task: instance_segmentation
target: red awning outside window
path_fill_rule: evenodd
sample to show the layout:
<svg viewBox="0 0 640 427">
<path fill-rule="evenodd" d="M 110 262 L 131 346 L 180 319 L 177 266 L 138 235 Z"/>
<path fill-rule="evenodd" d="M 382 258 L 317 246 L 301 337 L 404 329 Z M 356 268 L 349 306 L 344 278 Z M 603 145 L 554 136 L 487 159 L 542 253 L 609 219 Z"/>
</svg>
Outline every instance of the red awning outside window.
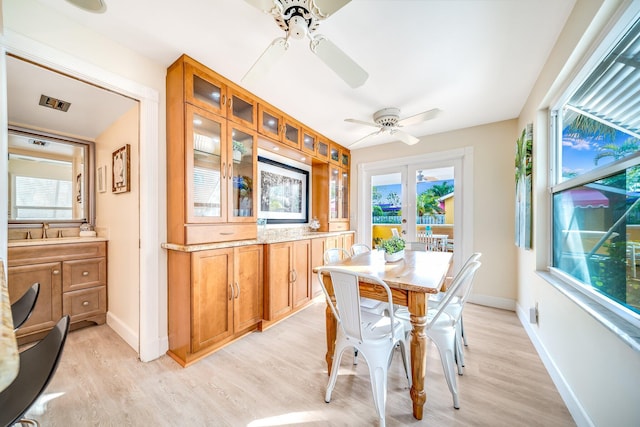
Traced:
<svg viewBox="0 0 640 427">
<path fill-rule="evenodd" d="M 607 197 L 598 190 L 586 188 L 580 188 L 568 191 L 563 194 L 565 202 L 573 204 L 574 207 L 579 208 L 609 208 L 609 201 Z"/>
</svg>

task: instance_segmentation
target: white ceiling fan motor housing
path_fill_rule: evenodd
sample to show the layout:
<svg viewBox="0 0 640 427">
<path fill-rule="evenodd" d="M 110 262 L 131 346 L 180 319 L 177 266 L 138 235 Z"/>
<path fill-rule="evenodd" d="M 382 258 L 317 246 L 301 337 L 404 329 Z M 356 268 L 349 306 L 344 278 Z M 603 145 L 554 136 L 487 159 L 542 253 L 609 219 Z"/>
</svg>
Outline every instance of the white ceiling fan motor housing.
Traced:
<svg viewBox="0 0 640 427">
<path fill-rule="evenodd" d="M 375 123 L 381 126 L 386 127 L 392 127 L 396 126 L 399 120 L 400 108 L 391 107 L 389 108 L 385 108 L 378 111 L 373 114 L 373 118 Z"/>
</svg>

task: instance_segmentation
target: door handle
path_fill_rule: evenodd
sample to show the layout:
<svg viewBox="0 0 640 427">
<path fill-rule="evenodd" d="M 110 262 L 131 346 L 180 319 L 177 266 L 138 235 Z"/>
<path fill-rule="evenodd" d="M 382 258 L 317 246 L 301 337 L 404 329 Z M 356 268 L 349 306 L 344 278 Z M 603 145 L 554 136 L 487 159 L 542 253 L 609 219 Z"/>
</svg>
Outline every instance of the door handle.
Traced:
<svg viewBox="0 0 640 427">
<path fill-rule="evenodd" d="M 234 297 L 234 289 L 231 283 L 229 283 L 230 293 L 230 295 L 229 300 L 231 301 Z"/>
<path fill-rule="evenodd" d="M 240 290 L 239 283 L 236 281 L 235 283 L 237 291 L 235 298 L 236 299 L 238 299 L 240 294 Z"/>
<path fill-rule="evenodd" d="M 223 177 L 222 175 L 223 179 L 226 179 L 225 171 L 226 165 L 225 161 L 224 163 L 223 161 L 221 170 Z"/>
</svg>

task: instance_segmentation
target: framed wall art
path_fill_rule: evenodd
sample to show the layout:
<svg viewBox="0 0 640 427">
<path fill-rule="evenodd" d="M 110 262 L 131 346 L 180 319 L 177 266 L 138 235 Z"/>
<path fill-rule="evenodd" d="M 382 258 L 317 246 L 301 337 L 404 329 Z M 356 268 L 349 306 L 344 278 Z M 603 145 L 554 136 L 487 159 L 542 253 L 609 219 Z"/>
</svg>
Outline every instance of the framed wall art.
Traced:
<svg viewBox="0 0 640 427">
<path fill-rule="evenodd" d="M 308 223 L 309 172 L 262 157 L 258 157 L 258 217 L 266 219 L 268 224 L 289 223 Z"/>
<path fill-rule="evenodd" d="M 127 144 L 112 153 L 112 193 L 122 193 L 130 191 L 130 145 Z"/>
</svg>

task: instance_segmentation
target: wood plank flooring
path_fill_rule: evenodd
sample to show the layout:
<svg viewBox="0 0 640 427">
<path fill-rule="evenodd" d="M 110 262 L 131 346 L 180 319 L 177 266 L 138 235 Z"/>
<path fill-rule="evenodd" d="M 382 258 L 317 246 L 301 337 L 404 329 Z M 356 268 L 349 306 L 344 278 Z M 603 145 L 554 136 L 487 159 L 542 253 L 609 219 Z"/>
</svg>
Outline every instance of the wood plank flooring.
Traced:
<svg viewBox="0 0 640 427">
<path fill-rule="evenodd" d="M 331 403 L 323 402 L 328 377 L 325 363 L 324 300 L 317 300 L 312 306 L 262 333 L 253 333 L 188 368 L 182 368 L 166 355 L 149 363 L 139 363 L 134 352 L 106 325 L 87 328 L 70 333 L 60 365 L 41 402 L 33 407 L 29 414 L 46 426 L 273 426 L 294 425 L 317 426 L 377 426 L 366 361 L 361 357 L 358 365 L 352 365 L 352 354 L 345 353 Z M 466 369 L 463 376 L 458 376 L 461 409 L 455 410 L 443 376 L 439 356 L 434 345 L 429 342 L 426 385 L 427 395 L 423 421 L 414 420 L 400 353 L 396 354 L 390 367 L 386 411 L 386 426 L 571 426 L 575 424 L 514 313 L 506 311 L 469 304 L 465 307 L 465 330 L 470 341 L 466 351 Z"/>
</svg>

